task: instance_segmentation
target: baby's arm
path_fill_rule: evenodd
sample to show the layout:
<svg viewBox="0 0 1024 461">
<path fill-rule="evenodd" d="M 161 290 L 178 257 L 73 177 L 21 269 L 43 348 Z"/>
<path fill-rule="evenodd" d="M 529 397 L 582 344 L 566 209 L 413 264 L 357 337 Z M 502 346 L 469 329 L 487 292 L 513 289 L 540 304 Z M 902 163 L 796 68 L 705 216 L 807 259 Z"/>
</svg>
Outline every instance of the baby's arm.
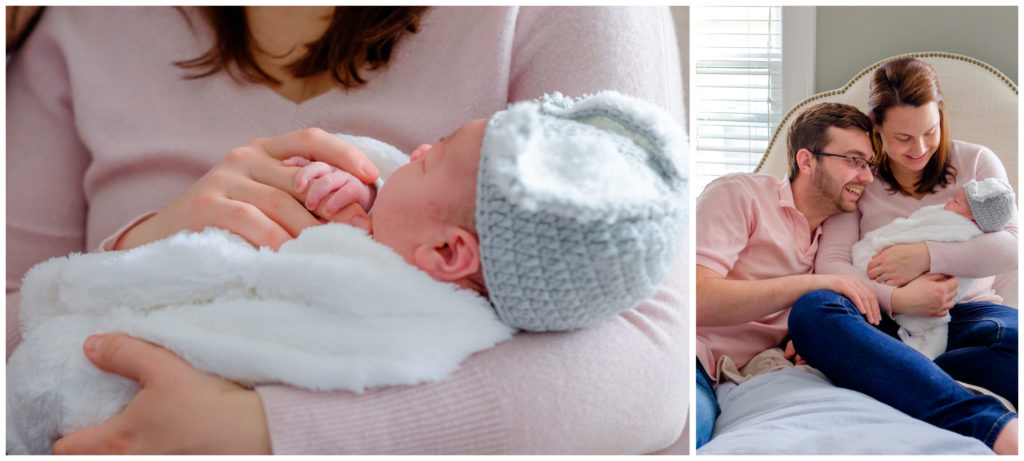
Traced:
<svg viewBox="0 0 1024 461">
<path fill-rule="evenodd" d="M 356 203 L 364 210 L 369 210 L 375 200 L 376 190 L 372 185 L 364 184 L 357 178 L 349 173 L 323 162 L 316 161 L 312 162 L 303 157 L 293 157 L 283 161 L 285 165 L 303 167 L 296 173 L 293 187 L 298 194 L 308 190 L 305 200 L 306 209 L 313 210 L 321 209 L 321 215 L 330 216 L 352 203 Z"/>
</svg>

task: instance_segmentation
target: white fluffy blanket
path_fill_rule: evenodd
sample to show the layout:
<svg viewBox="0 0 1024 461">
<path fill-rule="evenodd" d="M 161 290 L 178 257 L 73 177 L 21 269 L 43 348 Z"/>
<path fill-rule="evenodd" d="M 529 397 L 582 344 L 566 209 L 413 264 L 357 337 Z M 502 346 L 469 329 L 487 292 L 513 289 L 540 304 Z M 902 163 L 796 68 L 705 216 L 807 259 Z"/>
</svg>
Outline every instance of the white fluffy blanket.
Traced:
<svg viewBox="0 0 1024 461">
<path fill-rule="evenodd" d="M 983 232 L 971 220 L 950 211 L 944 210 L 942 205 L 921 207 L 906 218 L 897 218 L 890 223 L 867 233 L 852 249 L 852 255 L 855 267 L 865 272 L 868 264 L 873 256 L 882 250 L 896 244 L 923 242 L 927 240 L 947 242 L 956 241 L 965 241 Z M 932 359 L 946 351 L 949 315 L 942 317 L 920 317 L 896 314 L 893 318 L 900 326 L 898 334 L 904 342 Z M 973 280 L 959 277 L 958 301 Z"/>
<path fill-rule="evenodd" d="M 283 383 L 315 390 L 345 389 L 358 392 L 369 386 L 409 384 L 443 379 L 468 355 L 510 338 L 514 331 L 500 322 L 486 298 L 432 278 L 355 228 L 335 223 L 311 228 L 276 252 L 255 248 L 233 234 L 212 227 L 199 234 L 186 232 L 128 251 L 76 255 L 52 259 L 33 268 L 23 281 L 20 310 L 24 340 L 7 365 L 7 453 L 49 453 L 53 441 L 69 432 L 103 422 L 120 411 L 137 392 L 137 383 L 98 370 L 82 354 L 83 340 L 92 333 L 122 332 L 166 346 L 200 369 L 246 384 Z"/>
</svg>

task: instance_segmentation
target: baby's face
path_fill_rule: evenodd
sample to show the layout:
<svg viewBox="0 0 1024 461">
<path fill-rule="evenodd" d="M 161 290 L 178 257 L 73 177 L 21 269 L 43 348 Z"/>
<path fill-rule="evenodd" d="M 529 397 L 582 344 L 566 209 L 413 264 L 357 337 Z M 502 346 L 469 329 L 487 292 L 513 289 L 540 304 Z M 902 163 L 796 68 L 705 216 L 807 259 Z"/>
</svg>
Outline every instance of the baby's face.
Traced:
<svg viewBox="0 0 1024 461">
<path fill-rule="evenodd" d="M 951 211 L 969 219 L 973 221 L 974 217 L 967 201 L 965 190 L 961 187 L 954 197 L 949 199 L 944 207 L 945 210 Z"/>
<path fill-rule="evenodd" d="M 390 247 L 409 262 L 415 265 L 412 259 L 415 248 L 434 239 L 440 230 L 467 213 L 470 219 L 475 208 L 477 174 L 483 137 L 487 119 L 479 119 L 465 124 L 433 146 L 421 145 L 412 153 L 410 162 L 394 172 L 379 191 L 371 212 L 371 223 L 374 239 Z"/>
</svg>

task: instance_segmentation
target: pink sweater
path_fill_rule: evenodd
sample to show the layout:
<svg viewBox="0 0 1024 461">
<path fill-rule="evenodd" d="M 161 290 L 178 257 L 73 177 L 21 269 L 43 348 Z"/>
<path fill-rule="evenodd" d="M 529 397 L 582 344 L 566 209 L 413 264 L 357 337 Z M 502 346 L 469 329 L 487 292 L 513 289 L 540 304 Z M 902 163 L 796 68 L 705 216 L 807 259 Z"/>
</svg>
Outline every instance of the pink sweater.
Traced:
<svg viewBox="0 0 1024 461">
<path fill-rule="evenodd" d="M 423 19 L 420 32 L 402 41 L 388 68 L 367 74 L 369 85 L 347 92 L 337 88 L 297 106 L 261 84 L 238 84 L 224 73 L 189 81 L 172 62 L 194 57 L 207 50 L 210 32 L 192 11 L 195 33 L 172 7 L 50 8 L 22 51 L 9 63 L 7 78 L 7 342 L 9 355 L 20 339 L 17 330 L 18 287 L 27 268 L 50 257 L 98 249 L 139 216 L 163 208 L 223 157 L 228 150 L 251 140 L 305 127 L 375 137 L 410 152 L 418 143 L 434 141 L 468 120 L 488 116 L 512 102 L 558 90 L 571 96 L 610 88 L 667 106 L 682 120 L 682 87 L 675 36 L 668 8 L 436 7 Z M 260 386 L 275 453 L 640 453 L 669 446 L 681 432 L 686 412 L 686 262 L 684 257 L 655 298 L 594 328 L 565 334 L 526 334 L 469 358 L 454 375 L 440 383 L 373 390 L 359 395 L 345 392 L 317 393 L 281 386 Z"/>
<path fill-rule="evenodd" d="M 899 218 L 906 217 L 923 206 L 943 204 L 971 179 L 982 180 L 989 177 L 1007 178 L 1004 167 L 994 153 L 982 146 L 953 140 L 951 153 L 952 165 L 957 169 L 956 182 L 919 200 L 898 193 L 892 194 L 885 190 L 883 182 L 877 178 L 868 185 L 858 204 L 859 211 L 832 216 L 823 224 L 820 246 L 815 263 L 815 271 L 819 273 L 841 273 L 858 275 L 876 293 L 881 307 L 891 312 L 891 296 L 895 288 L 868 279 L 866 273 L 853 267 L 851 247 L 867 233 Z M 973 282 L 961 302 L 985 301 L 999 303 L 1003 300 L 992 291 L 994 276 L 1017 269 L 1017 220 L 1015 216 L 1002 231 L 986 233 L 964 242 L 926 242 L 931 260 L 931 272 L 981 279 Z"/>
</svg>

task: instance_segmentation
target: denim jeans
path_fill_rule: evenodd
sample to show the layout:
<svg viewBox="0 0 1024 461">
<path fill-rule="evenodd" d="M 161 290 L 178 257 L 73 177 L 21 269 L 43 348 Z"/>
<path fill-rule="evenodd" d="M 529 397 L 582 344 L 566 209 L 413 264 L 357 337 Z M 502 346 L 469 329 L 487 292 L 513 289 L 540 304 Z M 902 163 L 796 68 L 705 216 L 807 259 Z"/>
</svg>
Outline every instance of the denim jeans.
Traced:
<svg viewBox="0 0 1024 461">
<path fill-rule="evenodd" d="M 713 431 L 715 420 L 721 412 L 713 386 L 710 377 L 700 363 L 701 362 L 697 362 L 696 385 L 696 448 L 699 448 L 708 442 Z"/>
<path fill-rule="evenodd" d="M 951 311 L 947 351 L 932 361 L 897 339 L 898 324 L 884 316 L 880 327 L 869 325 L 849 299 L 833 291 L 819 290 L 807 293 L 796 302 L 790 313 L 788 325 L 797 352 L 812 366 L 823 372 L 834 384 L 864 393 L 909 415 L 954 432 L 979 439 L 991 447 L 1004 425 L 1016 416 L 991 396 L 976 395 L 958 384 L 954 379 L 982 386 L 1017 404 L 1017 311 L 1009 307 L 986 303 L 957 304 Z"/>
</svg>

